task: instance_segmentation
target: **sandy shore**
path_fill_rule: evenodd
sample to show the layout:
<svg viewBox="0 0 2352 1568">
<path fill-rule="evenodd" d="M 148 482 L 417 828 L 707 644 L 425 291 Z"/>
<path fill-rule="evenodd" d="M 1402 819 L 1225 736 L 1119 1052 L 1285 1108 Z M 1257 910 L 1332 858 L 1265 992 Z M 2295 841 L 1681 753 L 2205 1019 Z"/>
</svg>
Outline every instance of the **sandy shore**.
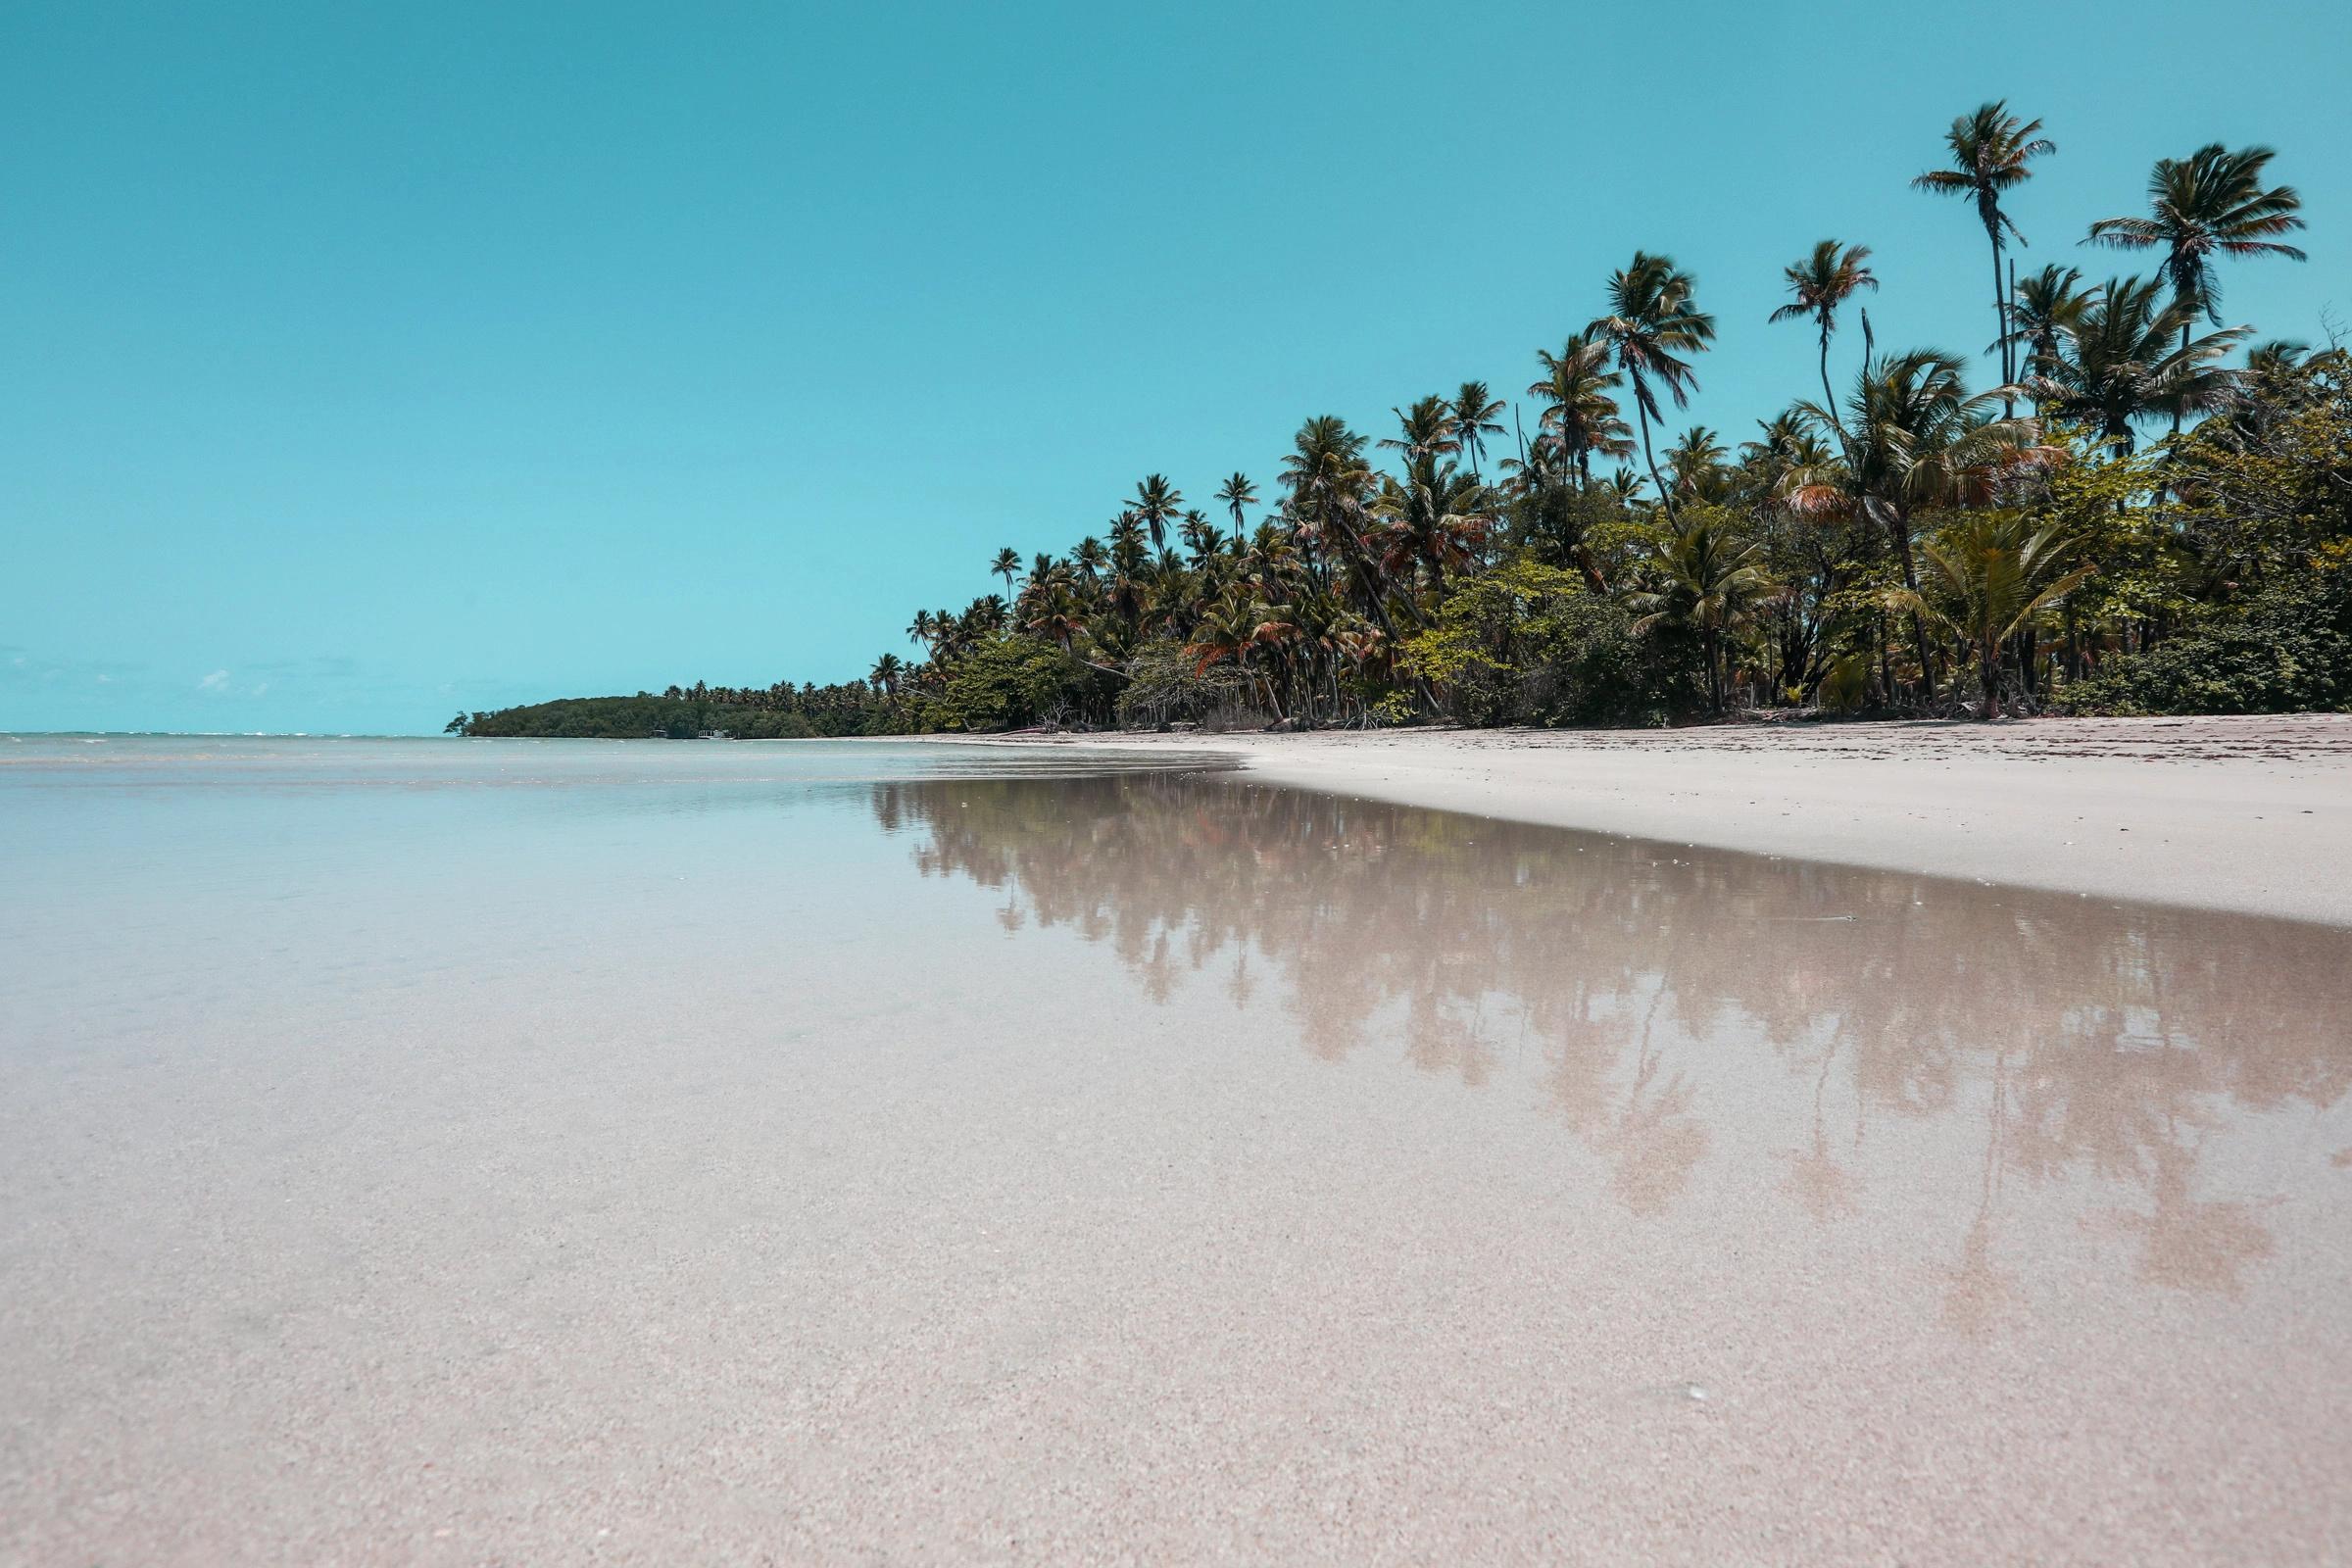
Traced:
<svg viewBox="0 0 2352 1568">
<path fill-rule="evenodd" d="M 1428 1564 L 2180 1565 L 2351 1561 L 2352 930 L 1646 843 L 1169 769 L 1067 748 L 154 740 L 33 746 L 0 772 L 0 1565 L 900 1565 Z M 1696 775 L 1720 737 L 1639 738 Z M 1303 741 L 1268 753 L 1377 759 L 1395 742 Z"/>
<path fill-rule="evenodd" d="M 1264 780 L 1393 802 L 1673 842 L 2055 891 L 2352 925 L 2352 715 L 2208 718 L 2042 720 L 1989 725 L 1927 722 L 1792 727 L 1730 726 L 1667 731 L 1406 731 L 1291 735 L 1136 735 L 1027 739 L 1022 743 L 1212 751 L 1236 756 Z"/>
</svg>

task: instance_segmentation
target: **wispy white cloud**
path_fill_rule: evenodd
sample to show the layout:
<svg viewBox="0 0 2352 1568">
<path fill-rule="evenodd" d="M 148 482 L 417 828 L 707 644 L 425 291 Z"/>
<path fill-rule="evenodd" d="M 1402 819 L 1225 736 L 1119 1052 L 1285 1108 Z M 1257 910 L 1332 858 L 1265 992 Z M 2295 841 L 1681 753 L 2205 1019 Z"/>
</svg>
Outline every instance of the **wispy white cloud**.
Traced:
<svg viewBox="0 0 2352 1568">
<path fill-rule="evenodd" d="M 200 690 L 220 691 L 225 689 L 230 678 L 230 672 L 225 669 L 217 669 L 201 678 L 197 684 Z"/>
</svg>

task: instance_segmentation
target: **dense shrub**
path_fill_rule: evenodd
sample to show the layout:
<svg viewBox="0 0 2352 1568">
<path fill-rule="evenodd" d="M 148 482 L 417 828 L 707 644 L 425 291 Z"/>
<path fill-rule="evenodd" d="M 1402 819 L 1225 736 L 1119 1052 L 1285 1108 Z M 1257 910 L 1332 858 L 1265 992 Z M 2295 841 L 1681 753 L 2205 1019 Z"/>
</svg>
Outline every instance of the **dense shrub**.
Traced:
<svg viewBox="0 0 2352 1568">
<path fill-rule="evenodd" d="M 1592 592 L 1576 572 L 1522 558 L 1467 583 L 1446 599 L 1433 627 L 1404 641 L 1402 666 L 1429 681 L 1452 717 L 1469 725 L 1657 723 L 1695 695 L 1690 649 L 1662 661 L 1649 640 L 1635 637 L 1626 609 Z"/>
<path fill-rule="evenodd" d="M 2082 714 L 2185 714 L 2352 710 L 2352 573 L 2338 567 L 2262 592 L 2242 608 L 2214 611 L 2196 625 L 2140 654 L 2111 658 L 2094 675 L 2056 694 L 2058 711 Z"/>
</svg>

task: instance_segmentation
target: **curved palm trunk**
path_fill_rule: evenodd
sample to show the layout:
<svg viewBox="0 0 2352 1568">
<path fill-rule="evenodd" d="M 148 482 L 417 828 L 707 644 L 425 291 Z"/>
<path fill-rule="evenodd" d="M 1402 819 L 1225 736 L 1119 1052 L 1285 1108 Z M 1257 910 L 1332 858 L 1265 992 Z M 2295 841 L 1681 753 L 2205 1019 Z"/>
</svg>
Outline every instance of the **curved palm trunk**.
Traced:
<svg viewBox="0 0 2352 1568">
<path fill-rule="evenodd" d="M 1999 347 L 2002 381 L 2005 387 L 2014 381 L 2011 366 L 2012 347 L 2009 341 L 2009 302 L 2003 286 L 2002 259 L 1997 216 L 1988 213 L 1986 224 L 1992 252 L 1992 267 L 1995 290 L 1997 343 Z M 2004 396 L 2004 413 L 2006 417 L 2014 417 L 2013 400 Z"/>
<path fill-rule="evenodd" d="M 1831 327 L 1826 314 L 1821 322 L 1819 369 L 1825 396 L 1824 409 L 1835 422 L 1837 419 L 1837 403 L 1827 367 L 1830 348 Z"/>
<path fill-rule="evenodd" d="M 1654 461 L 1646 413 L 1642 400 L 1637 396 L 1636 403 L 1645 463 L 1659 494 L 1670 524 L 1679 527 L 1679 517 L 1670 490 L 1665 484 Z"/>
</svg>

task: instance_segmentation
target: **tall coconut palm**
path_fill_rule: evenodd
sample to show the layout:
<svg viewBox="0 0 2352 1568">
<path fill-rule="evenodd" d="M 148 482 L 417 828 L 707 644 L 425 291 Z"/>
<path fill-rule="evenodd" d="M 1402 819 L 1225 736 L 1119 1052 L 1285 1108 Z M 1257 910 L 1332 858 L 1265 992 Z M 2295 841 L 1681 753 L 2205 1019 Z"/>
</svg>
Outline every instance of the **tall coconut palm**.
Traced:
<svg viewBox="0 0 2352 1568">
<path fill-rule="evenodd" d="M 1891 607 L 1933 619 L 1965 642 L 1977 658 L 1983 700 L 1981 716 L 1988 722 L 2002 714 L 2000 649 L 2038 613 L 2091 575 L 2092 567 L 2074 564 L 2081 553 L 2079 544 L 2055 524 L 2036 530 L 2019 514 L 1976 513 L 1965 515 L 1921 546 L 1930 569 L 1926 588 L 1893 590 L 1887 597 Z"/>
<path fill-rule="evenodd" d="M 2007 112 L 2005 100 L 1983 104 L 1975 113 L 1956 119 L 1944 136 L 1953 167 L 1926 172 L 1911 181 L 1915 189 L 1972 199 L 1991 248 L 1996 317 L 1996 340 L 2005 344 L 2010 334 L 2009 296 L 2003 273 L 2005 236 L 2014 235 L 2022 248 L 2029 242 L 2001 205 L 2001 197 L 2031 178 L 2030 160 L 2056 152 L 2055 143 L 2040 135 L 2042 121 L 2023 121 Z M 2004 385 L 2015 380 L 2015 368 L 2008 348 L 2002 348 L 2001 378 Z"/>
<path fill-rule="evenodd" d="M 1644 459 L 1671 521 L 1678 521 L 1673 498 L 1659 473 L 1650 443 L 1649 423 L 1662 416 L 1656 388 L 1666 389 L 1678 409 L 1686 407 L 1697 381 L 1688 356 L 1704 350 L 1716 334 L 1713 317 L 1694 308 L 1695 277 L 1677 269 L 1670 258 L 1638 251 L 1628 267 L 1613 273 L 1607 286 L 1608 312 L 1589 324 L 1586 333 L 1604 344 L 1634 392 Z"/>
<path fill-rule="evenodd" d="M 1772 588 L 1761 562 L 1762 544 L 1739 537 L 1703 508 L 1700 515 L 1664 538 L 1646 566 L 1654 586 L 1629 596 L 1629 607 L 1638 613 L 1632 629 L 1641 634 L 1664 625 L 1679 625 L 1698 632 L 1706 662 L 1709 702 L 1719 713 L 1726 704 L 1721 649 L 1723 635 L 1744 621 Z"/>
<path fill-rule="evenodd" d="M 886 701 L 894 701 L 906 674 L 906 664 L 896 654 L 885 653 L 876 661 L 867 677 L 869 683 L 883 694 Z"/>
<path fill-rule="evenodd" d="M 998 552 L 992 562 L 990 573 L 1004 578 L 1007 595 L 1011 592 L 1012 579 L 1020 572 L 1020 561 L 1016 552 L 1010 547 L 1004 547 Z"/>
<path fill-rule="evenodd" d="M 2022 377 L 2049 375 L 2058 364 L 2065 346 L 2073 341 L 2084 315 L 2100 297 L 2100 286 L 2082 287 L 2080 269 L 2051 265 L 2019 280 L 2012 291 L 2010 351 L 2013 373 Z"/>
<path fill-rule="evenodd" d="M 1179 515 L 1183 503 L 1182 494 L 1163 475 L 1152 473 L 1139 483 L 1136 497 L 1126 505 L 1128 510 L 1149 533 L 1155 552 L 1164 549 L 1168 523 Z"/>
<path fill-rule="evenodd" d="M 2191 337 L 2188 328 L 2196 314 L 2178 294 L 2166 299 L 2167 279 L 2127 277 L 2107 283 L 2076 320 L 2070 353 L 2059 355 L 2046 373 L 2029 383 L 2048 412 L 2098 425 L 2103 441 L 2124 456 L 2135 450 L 2134 423 L 2170 414 L 2177 429 L 2183 416 L 2213 413 L 2232 404 L 2244 376 L 2219 364 L 2251 330 L 2239 326 Z"/>
<path fill-rule="evenodd" d="M 1471 380 L 1461 383 L 1452 402 L 1451 411 L 1462 450 L 1469 460 L 1473 478 L 1481 478 L 1480 466 L 1485 455 L 1486 436 L 1503 434 L 1503 427 L 1497 417 L 1506 405 L 1492 396 L 1490 387 L 1483 381 Z"/>
<path fill-rule="evenodd" d="M 1878 290 L 1879 282 L 1866 263 L 1872 253 L 1867 246 L 1842 246 L 1836 239 L 1825 239 L 1817 243 L 1810 256 L 1784 269 L 1791 300 L 1771 313 L 1770 320 L 1810 319 L 1817 324 L 1819 340 L 1819 371 L 1825 395 L 1824 407 L 1834 408 L 1835 402 L 1827 364 L 1838 311 L 1863 289 Z"/>
<path fill-rule="evenodd" d="M 1540 419 L 1540 430 L 1549 429 L 1582 486 L 1590 487 L 1592 456 L 1622 458 L 1633 454 L 1632 427 L 1621 417 L 1620 407 L 1609 391 L 1623 383 L 1623 377 L 1608 368 L 1609 345 L 1581 333 L 1569 336 L 1558 355 L 1542 349 L 1537 352 L 1545 376 L 1528 386 L 1527 393 L 1548 405 Z"/>
<path fill-rule="evenodd" d="M 1216 492 L 1214 499 L 1226 505 L 1232 517 L 1236 536 L 1245 528 L 1245 509 L 1257 503 L 1258 496 L 1254 485 L 1247 475 L 1238 471 L 1228 476 Z"/>
<path fill-rule="evenodd" d="M 2308 225 L 2300 216 L 2301 198 L 2292 186 L 2262 184 L 2275 150 L 2257 145 L 2233 152 L 2215 142 L 2197 150 L 2185 160 L 2159 159 L 2148 181 L 2151 216 L 2111 218 L 2092 222 L 2085 242 L 2126 250 L 2163 250 L 2165 275 L 2183 310 L 2179 327 L 2182 351 L 2188 349 L 2190 326 L 2200 314 L 2216 327 L 2223 325 L 2219 311 L 2221 292 L 2214 265 L 2222 257 L 2280 256 L 2302 262 L 2307 254 L 2278 237 Z"/>
</svg>

